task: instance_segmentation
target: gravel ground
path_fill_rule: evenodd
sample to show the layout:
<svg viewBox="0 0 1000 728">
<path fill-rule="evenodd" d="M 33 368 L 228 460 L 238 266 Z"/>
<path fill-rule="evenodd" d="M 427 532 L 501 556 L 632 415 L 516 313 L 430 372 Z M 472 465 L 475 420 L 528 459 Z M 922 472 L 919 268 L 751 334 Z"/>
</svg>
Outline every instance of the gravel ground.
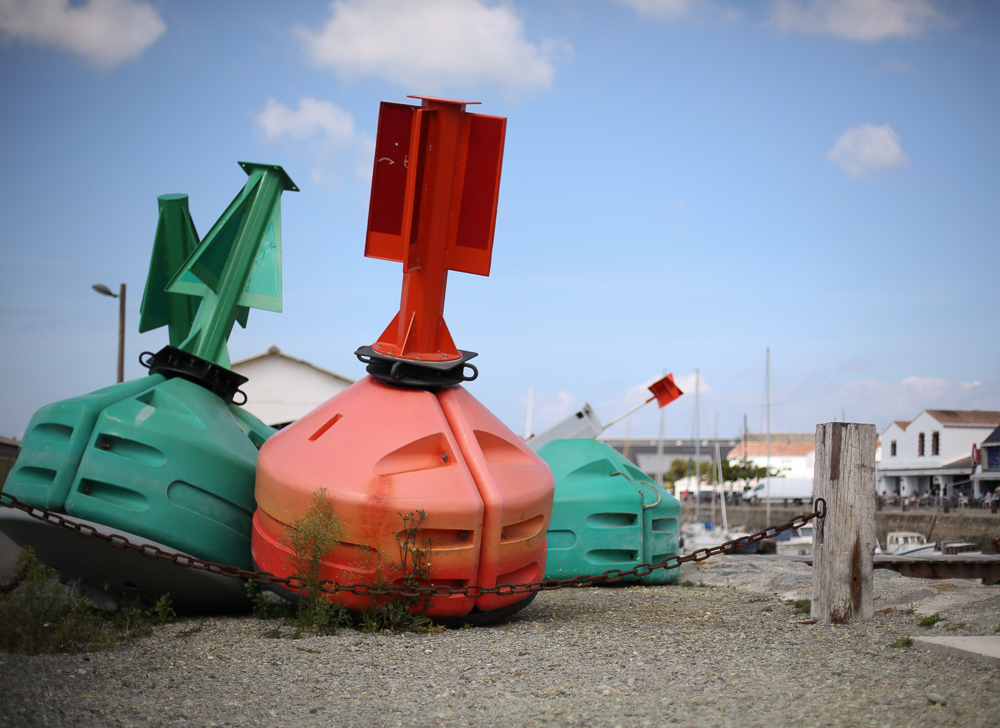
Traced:
<svg viewBox="0 0 1000 728">
<path fill-rule="evenodd" d="M 1000 588 L 959 580 L 947 582 L 910 579 L 877 569 L 875 621 L 848 625 L 808 624 L 784 600 L 809 598 L 810 567 L 795 563 L 722 556 L 699 565 L 685 565 L 680 578 L 690 586 L 571 589 L 541 594 L 530 606 L 503 625 L 422 635 L 366 634 L 345 629 L 333 636 L 292 638 L 289 625 L 240 617 L 187 619 L 158 628 L 154 634 L 105 652 L 36 657 L 0 653 L 0 726 L 589 726 L 734 726 L 767 724 L 783 726 L 998 726 L 1000 669 L 980 663 L 888 645 L 904 637 L 929 634 L 994 635 L 1000 621 Z M 928 631 L 917 626 L 918 615 L 938 613 L 944 620 Z M 264 636 L 279 626 L 282 638 Z"/>
</svg>

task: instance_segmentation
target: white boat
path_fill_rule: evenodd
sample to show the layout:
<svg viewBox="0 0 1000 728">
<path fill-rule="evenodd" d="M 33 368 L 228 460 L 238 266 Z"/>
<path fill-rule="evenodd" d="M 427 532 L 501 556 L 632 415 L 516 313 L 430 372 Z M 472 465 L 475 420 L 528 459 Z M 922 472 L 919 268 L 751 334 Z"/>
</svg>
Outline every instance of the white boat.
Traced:
<svg viewBox="0 0 1000 728">
<path fill-rule="evenodd" d="M 721 456 L 719 448 L 718 427 L 718 413 L 716 413 L 715 436 L 715 482 L 722 484 L 722 496 L 720 501 L 722 521 L 722 527 L 714 526 L 715 508 L 715 487 L 712 492 L 711 521 L 706 522 L 699 520 L 682 528 L 679 543 L 681 553 L 690 553 L 700 549 L 716 547 L 728 542 L 748 538 L 751 534 L 746 532 L 731 530 L 729 526 L 726 507 L 725 488 L 722 475 Z M 698 495 L 695 501 L 700 503 L 700 473 L 697 469 L 700 462 L 700 417 L 699 404 L 700 372 L 696 369 L 695 399 L 696 491 Z M 753 542 L 737 550 L 742 553 L 756 553 L 759 549 L 759 542 Z M 696 519 L 701 515 L 696 509 Z"/>
<path fill-rule="evenodd" d="M 792 555 L 812 555 L 812 550 L 814 530 L 813 525 L 809 524 L 798 528 L 793 528 L 789 539 L 776 541 L 776 553 L 783 556 Z"/>
<path fill-rule="evenodd" d="M 972 542 L 947 542 L 942 545 L 943 554 L 948 555 L 975 554 L 982 554 L 982 549 L 980 545 Z"/>
<path fill-rule="evenodd" d="M 899 531 L 887 533 L 885 553 L 900 556 L 921 556 L 940 555 L 941 552 L 935 550 L 936 543 L 928 541 L 923 534 L 916 532 Z"/>
<path fill-rule="evenodd" d="M 717 547 L 727 542 L 748 538 L 751 534 L 744 532 L 731 531 L 723 527 L 713 527 L 703 522 L 697 522 L 683 527 L 680 534 L 679 547 L 682 554 L 688 554 L 700 549 Z M 755 542 L 738 549 L 740 553 L 751 553 L 757 551 L 759 543 Z"/>
</svg>

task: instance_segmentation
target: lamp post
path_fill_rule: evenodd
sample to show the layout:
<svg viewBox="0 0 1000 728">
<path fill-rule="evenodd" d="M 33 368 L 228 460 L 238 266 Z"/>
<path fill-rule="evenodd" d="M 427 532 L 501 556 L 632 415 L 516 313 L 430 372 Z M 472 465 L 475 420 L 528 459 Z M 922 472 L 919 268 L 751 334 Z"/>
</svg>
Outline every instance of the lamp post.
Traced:
<svg viewBox="0 0 1000 728">
<path fill-rule="evenodd" d="M 120 294 L 113 293 L 106 285 L 100 284 L 96 284 L 91 287 L 101 295 L 119 299 L 119 325 L 118 348 L 117 382 L 122 383 L 124 379 L 124 350 L 125 328 L 126 292 L 126 284 L 122 283 L 120 287 Z"/>
</svg>

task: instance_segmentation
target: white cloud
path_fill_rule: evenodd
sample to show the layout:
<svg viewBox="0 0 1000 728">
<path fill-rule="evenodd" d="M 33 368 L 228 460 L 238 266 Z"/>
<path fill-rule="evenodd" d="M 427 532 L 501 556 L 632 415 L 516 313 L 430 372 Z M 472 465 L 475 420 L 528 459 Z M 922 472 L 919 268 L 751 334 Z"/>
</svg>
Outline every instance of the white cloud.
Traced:
<svg viewBox="0 0 1000 728">
<path fill-rule="evenodd" d="M 70 4 L 69 0 L 0 0 L 0 35 L 37 45 L 54 47 L 80 55 L 88 62 L 97 67 L 112 67 L 128 60 L 136 59 L 166 31 L 166 25 L 156 10 L 149 5 L 135 0 L 90 0 L 84 4 Z"/>
<path fill-rule="evenodd" d="M 866 123 L 851 127 L 839 137 L 826 156 L 829 161 L 837 165 L 848 175 L 858 178 L 865 177 L 874 172 L 906 166 L 909 160 L 901 149 L 899 135 L 887 124 L 880 126 Z"/>
<path fill-rule="evenodd" d="M 693 397 L 695 393 L 696 383 L 696 374 L 693 373 L 688 375 L 675 376 L 675 382 L 680 389 L 685 393 Z M 712 387 L 706 383 L 704 377 L 701 377 L 698 386 L 698 391 L 701 396 L 713 392 Z"/>
<path fill-rule="evenodd" d="M 610 398 L 602 401 L 594 409 L 604 425 L 639 405 L 653 396 L 648 387 L 663 376 L 658 375 L 641 384 L 630 387 Z M 684 392 L 682 398 L 667 405 L 665 409 L 669 431 L 686 431 L 692 428 L 696 374 L 692 373 L 688 375 L 674 375 L 675 384 Z M 656 402 L 651 402 L 606 430 L 603 436 L 609 438 L 624 437 L 628 430 L 632 437 L 649 437 L 658 433 L 659 411 Z M 712 387 L 701 377 L 699 387 L 702 418 L 710 411 L 705 396 L 714 394 Z M 706 434 L 708 419 L 703 419 L 702 435 Z M 631 420 L 631 428 L 627 423 Z"/>
<path fill-rule="evenodd" d="M 314 184 L 338 189 L 345 181 L 344 170 L 353 171 L 353 176 L 366 181 L 370 179 L 375 142 L 369 135 L 357 131 L 352 115 L 333 103 L 309 97 L 300 98 L 298 109 L 292 109 L 272 99 L 268 101 L 264 110 L 257 115 L 256 122 L 269 142 L 290 139 L 306 150 L 316 164 L 309 174 Z"/>
<path fill-rule="evenodd" d="M 337 0 L 330 5 L 331 17 L 319 32 L 299 27 L 297 32 L 307 55 L 317 66 L 331 68 L 343 79 L 378 76 L 421 93 L 453 85 L 469 87 L 481 84 L 495 84 L 509 91 L 539 89 L 551 86 L 555 72 L 554 61 L 557 55 L 573 52 L 569 43 L 549 39 L 536 46 L 526 40 L 522 23 L 509 5 L 488 6 L 479 0 Z"/>
<path fill-rule="evenodd" d="M 805 5 L 795 0 L 776 0 L 772 3 L 769 23 L 777 27 L 781 33 L 819 34 L 860 41 L 876 41 L 891 37 L 907 38 L 916 36 L 932 24 L 943 24 L 950 22 L 930 5 L 927 0 L 812 0 Z"/>
<path fill-rule="evenodd" d="M 555 394 L 535 390 L 533 394 L 532 434 L 539 434 L 569 417 L 584 406 L 569 392 L 561 391 Z M 520 397 L 519 400 L 523 410 L 527 405 L 527 397 Z M 514 427 L 515 431 L 519 433 L 523 432 L 523 427 Z"/>
<path fill-rule="evenodd" d="M 296 139 L 303 139 L 321 131 L 336 143 L 342 144 L 352 142 L 357 136 L 352 115 L 331 102 L 318 100 L 310 97 L 300 98 L 298 110 L 293 110 L 274 100 L 269 100 L 265 109 L 257 118 L 258 123 L 270 141 L 282 136 L 290 136 Z"/>
<path fill-rule="evenodd" d="M 861 422 L 873 422 L 883 429 L 893 420 L 910 420 L 926 409 L 977 409 L 994 410 L 1000 408 L 1000 382 L 963 382 L 938 378 L 911 376 L 895 382 L 886 382 L 875 380 L 856 381 L 843 384 L 837 394 L 837 399 L 844 403 L 850 421 Z"/>
<path fill-rule="evenodd" d="M 672 22 L 690 19 L 703 19 L 710 18 L 727 22 L 733 22 L 742 21 L 745 17 L 745 13 L 742 8 L 730 6 L 720 6 L 711 0 L 614 0 L 616 3 L 630 7 L 639 15 L 665 22 Z"/>
<path fill-rule="evenodd" d="M 644 15 L 658 19 L 667 21 L 680 19 L 686 15 L 695 4 L 694 0 L 615 0 L 620 4 L 630 7 L 637 11 L 640 15 Z"/>
</svg>

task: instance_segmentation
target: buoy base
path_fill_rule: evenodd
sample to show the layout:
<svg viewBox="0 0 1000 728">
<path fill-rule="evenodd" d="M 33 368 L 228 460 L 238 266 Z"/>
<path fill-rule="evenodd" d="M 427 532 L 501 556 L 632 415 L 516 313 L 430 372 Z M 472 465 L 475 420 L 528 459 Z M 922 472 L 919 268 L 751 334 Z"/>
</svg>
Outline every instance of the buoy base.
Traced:
<svg viewBox="0 0 1000 728">
<path fill-rule="evenodd" d="M 320 489 L 345 528 L 340 544 L 324 560 L 321 577 L 344 583 L 402 582 L 403 574 L 386 564 L 404 562 L 397 533 L 403 530 L 402 515 L 426 512 L 418 534 L 418 547 L 424 539 L 431 584 L 458 589 L 474 585 L 521 584 L 541 579 L 545 568 L 546 548 L 545 531 L 550 518 L 554 482 L 546 463 L 461 386 L 432 392 L 388 386 L 369 375 L 267 441 L 259 453 L 256 486 L 257 511 L 253 520 L 252 555 L 259 568 L 279 576 L 291 576 L 292 552 L 282 540 L 287 526 L 304 515 L 315 493 Z M 432 597 L 427 615 L 435 618 L 462 617 L 477 612 L 493 612 L 526 600 L 526 594 L 467 596 Z M 365 610 L 369 598 L 341 594 L 342 604 L 349 609 Z"/>
</svg>

